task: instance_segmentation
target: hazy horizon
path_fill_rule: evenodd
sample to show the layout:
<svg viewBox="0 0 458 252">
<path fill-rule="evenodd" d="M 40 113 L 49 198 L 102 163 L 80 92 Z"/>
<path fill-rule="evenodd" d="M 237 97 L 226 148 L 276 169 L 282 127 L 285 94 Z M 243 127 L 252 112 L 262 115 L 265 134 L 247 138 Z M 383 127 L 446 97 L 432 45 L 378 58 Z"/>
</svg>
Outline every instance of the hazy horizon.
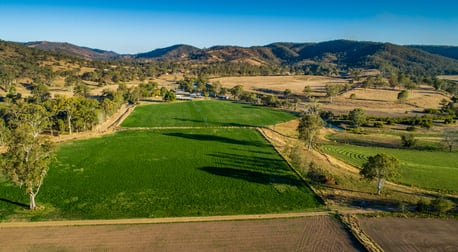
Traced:
<svg viewBox="0 0 458 252">
<path fill-rule="evenodd" d="M 319 42 L 343 39 L 359 41 L 387 42 L 400 45 L 439 45 L 458 46 L 458 34 L 453 32 L 458 26 L 458 2 L 440 0 L 432 2 L 424 0 L 410 1 L 399 1 L 389 0 L 382 3 L 376 2 L 357 0 L 350 3 L 336 0 L 323 2 L 309 1 L 290 1 L 283 3 L 268 1 L 247 1 L 235 0 L 228 2 L 167 0 L 149 1 L 101 1 L 71 0 L 63 2 L 48 0 L 41 1 L 27 0 L 3 0 L 0 4 L 0 39 L 9 41 L 24 42 L 43 41 L 71 43 L 75 45 L 127 54 L 141 53 L 178 44 L 185 44 L 203 48 L 219 45 L 230 45 L 246 47 L 266 45 L 277 42 L 292 42 L 296 43 Z"/>
</svg>

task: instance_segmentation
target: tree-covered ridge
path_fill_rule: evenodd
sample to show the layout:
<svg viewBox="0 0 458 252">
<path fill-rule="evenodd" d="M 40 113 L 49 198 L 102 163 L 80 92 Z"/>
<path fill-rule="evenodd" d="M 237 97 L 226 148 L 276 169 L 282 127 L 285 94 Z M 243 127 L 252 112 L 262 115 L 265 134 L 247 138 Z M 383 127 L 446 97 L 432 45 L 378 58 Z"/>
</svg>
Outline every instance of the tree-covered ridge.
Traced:
<svg viewBox="0 0 458 252">
<path fill-rule="evenodd" d="M 214 64 L 245 64 L 251 67 L 288 68 L 289 72 L 302 72 L 308 74 L 321 74 L 325 75 L 334 74 L 353 68 L 373 68 L 398 72 L 414 75 L 458 74 L 457 47 L 423 46 L 403 46 L 387 43 L 343 40 L 336 40 L 317 43 L 274 43 L 264 46 L 243 47 L 237 46 L 217 46 L 201 49 L 188 45 L 176 45 L 147 52 L 133 55 L 118 55 L 115 61 L 144 62 L 171 62 L 182 65 L 189 69 L 197 63 L 212 68 Z M 69 51 L 69 43 L 54 43 L 51 50 L 48 43 L 40 48 L 56 52 L 65 53 L 76 56 L 74 47 Z M 91 59 L 102 59 L 105 52 L 107 56 L 103 59 L 113 59 L 114 53 L 98 50 L 99 54 Z M 88 58 L 86 47 L 81 47 L 82 54 L 80 58 Z M 282 74 L 279 72 L 270 70 L 271 74 Z M 223 70 L 219 70 L 218 74 L 227 74 Z M 250 71 L 258 73 L 261 71 Z"/>
<path fill-rule="evenodd" d="M 434 54 L 441 55 L 445 57 L 452 58 L 458 60 L 458 46 L 431 46 L 417 45 L 413 45 L 409 47 L 415 48 Z"/>
<path fill-rule="evenodd" d="M 64 43 L 43 41 L 38 41 L 36 42 L 28 42 L 23 45 L 25 45 L 32 48 L 36 48 L 48 51 L 65 54 L 71 56 L 76 57 L 80 57 L 86 59 L 110 59 L 115 58 L 121 56 L 116 53 L 111 51 L 107 51 L 85 47 L 82 47 L 68 43 Z"/>
<path fill-rule="evenodd" d="M 10 97 L 17 97 L 14 87 L 15 84 L 25 84 L 32 89 L 41 86 L 53 86 L 56 81 L 65 82 L 66 89 L 73 90 L 85 84 L 102 86 L 136 81 L 142 83 L 165 74 L 184 74 L 185 76 L 214 77 L 218 76 L 299 75 L 307 74 L 332 76 L 347 75 L 353 77 L 354 69 L 378 69 L 384 79 L 409 79 L 417 83 L 424 83 L 435 86 L 441 84 L 426 80 L 434 80 L 438 74 L 458 74 L 458 60 L 436 55 L 414 48 L 384 43 L 337 40 L 319 43 L 276 43 L 265 46 L 248 47 L 220 46 L 203 49 L 185 45 L 179 45 L 156 50 L 143 54 L 138 58 L 134 55 L 118 57 L 104 60 L 96 59 L 88 60 L 86 53 L 80 57 L 70 56 L 56 49 L 58 43 L 54 43 L 51 51 L 28 47 L 18 43 L 0 41 L 0 87 Z M 437 89 L 450 90 L 449 84 L 448 88 L 442 86 Z"/>
</svg>

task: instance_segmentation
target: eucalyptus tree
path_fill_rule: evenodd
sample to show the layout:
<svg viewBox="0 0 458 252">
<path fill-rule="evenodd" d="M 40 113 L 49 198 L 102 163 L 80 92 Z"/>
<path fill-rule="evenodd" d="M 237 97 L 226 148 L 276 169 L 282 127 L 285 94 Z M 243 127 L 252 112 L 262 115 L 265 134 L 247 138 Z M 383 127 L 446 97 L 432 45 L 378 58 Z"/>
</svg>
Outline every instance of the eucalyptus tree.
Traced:
<svg viewBox="0 0 458 252">
<path fill-rule="evenodd" d="M 377 194 L 381 194 L 381 190 L 385 183 L 387 179 L 393 178 L 399 175 L 399 171 L 398 171 L 400 163 L 399 160 L 392 156 L 390 156 L 384 153 L 381 153 L 374 156 L 369 157 L 367 162 L 363 164 L 361 171 L 360 169 L 360 174 L 364 179 L 370 180 L 377 179 Z"/>
<path fill-rule="evenodd" d="M 48 117 L 45 108 L 37 104 L 22 104 L 12 107 L 12 118 L 8 128 L 2 128 L 2 134 L 9 135 L 5 142 L 6 152 L 2 154 L 1 165 L 3 174 L 15 184 L 23 188 L 29 196 L 29 206 L 31 210 L 37 207 L 35 199 L 43 183 L 45 177 L 49 168 L 49 164 L 53 158 L 53 145 L 49 139 L 39 134 L 49 125 Z"/>
<path fill-rule="evenodd" d="M 318 134 L 320 129 L 324 126 L 324 122 L 319 115 L 319 111 L 318 104 L 312 102 L 305 110 L 302 116 L 301 116 L 297 130 L 299 134 L 299 139 L 304 141 L 306 145 L 309 151 L 316 142 L 316 137 Z"/>
<path fill-rule="evenodd" d="M 351 123 L 354 127 L 358 128 L 364 124 L 365 122 L 366 124 L 366 116 L 365 111 L 361 108 L 355 108 L 349 112 L 348 117 Z"/>
<path fill-rule="evenodd" d="M 333 99 L 333 97 L 336 97 L 343 88 L 342 85 L 338 84 L 327 84 L 325 88 L 326 90 L 326 94 L 330 99 L 330 103 L 332 103 Z"/>
</svg>

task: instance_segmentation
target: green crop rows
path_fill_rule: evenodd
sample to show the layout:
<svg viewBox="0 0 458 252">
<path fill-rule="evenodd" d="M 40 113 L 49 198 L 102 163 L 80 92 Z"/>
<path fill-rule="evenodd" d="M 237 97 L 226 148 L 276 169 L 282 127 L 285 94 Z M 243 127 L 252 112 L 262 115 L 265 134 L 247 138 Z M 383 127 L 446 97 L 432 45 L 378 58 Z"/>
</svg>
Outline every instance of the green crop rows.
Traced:
<svg viewBox="0 0 458 252">
<path fill-rule="evenodd" d="M 376 155 L 378 153 L 384 153 L 392 155 L 399 159 L 401 162 L 400 172 L 401 176 L 395 180 L 404 184 L 417 186 L 429 189 L 452 191 L 458 191 L 458 156 L 456 152 L 426 151 L 402 149 L 384 148 L 366 147 L 351 145 L 325 145 L 321 147 L 323 151 L 351 164 L 360 168 L 366 160 L 368 156 Z"/>
<path fill-rule="evenodd" d="M 69 142 L 59 146 L 56 162 L 51 167 L 37 198 L 37 204 L 45 206 L 45 210 L 28 213 L 18 206 L 26 204 L 28 199 L 24 191 L 4 181 L 0 181 L 0 219 L 12 218 L 39 219 L 99 219 L 192 216 L 268 213 L 287 212 L 318 208 L 322 206 L 311 191 L 290 169 L 286 162 L 278 155 L 274 149 L 256 130 L 247 128 L 209 128 L 136 130 L 125 130 L 99 138 Z M 163 105 L 163 111 L 141 117 L 159 116 L 165 119 L 165 109 L 171 118 L 180 114 L 166 107 L 181 108 L 182 104 Z M 250 109 L 260 114 L 260 107 L 244 108 L 245 105 L 236 104 L 239 110 Z M 266 120 L 274 121 L 292 116 L 284 113 Z M 203 102 L 220 108 L 232 103 Z M 245 120 L 239 123 L 255 125 L 261 122 L 260 118 L 250 121 Z M 239 121 L 227 121 L 221 124 L 235 124 Z M 268 109 L 264 113 L 282 113 Z M 142 105 L 141 109 L 151 107 Z M 234 115 L 244 113 L 230 112 Z M 216 121 L 215 116 L 208 116 Z M 190 119 L 198 121 L 196 117 Z M 151 122 L 155 121 L 147 118 Z"/>
<path fill-rule="evenodd" d="M 191 126 L 195 127 L 218 126 L 233 126 L 238 127 L 249 126 L 247 127 L 269 125 L 294 119 L 295 115 L 271 109 L 246 104 L 242 104 L 225 101 L 213 101 L 197 101 L 167 104 L 156 104 L 140 106 L 136 108 L 133 112 L 122 124 L 123 127 L 174 127 Z"/>
</svg>

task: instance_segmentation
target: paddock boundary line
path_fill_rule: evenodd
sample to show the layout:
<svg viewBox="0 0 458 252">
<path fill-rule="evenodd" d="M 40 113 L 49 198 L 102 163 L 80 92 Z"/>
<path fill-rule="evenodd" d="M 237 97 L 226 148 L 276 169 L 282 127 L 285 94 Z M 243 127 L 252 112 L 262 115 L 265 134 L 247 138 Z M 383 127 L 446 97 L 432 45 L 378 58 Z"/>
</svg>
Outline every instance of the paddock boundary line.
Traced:
<svg viewBox="0 0 458 252">
<path fill-rule="evenodd" d="M 154 218 L 115 219 L 89 220 L 73 220 L 51 221 L 27 222 L 4 222 L 0 223 L 0 228 L 32 227 L 49 227 L 72 226 L 83 226 L 106 225 L 124 225 L 147 224 L 156 224 L 179 223 L 206 222 L 232 221 L 255 220 L 278 219 L 294 218 L 318 216 L 325 216 L 330 214 L 330 211 L 321 211 L 319 212 L 303 212 L 289 213 L 267 214 L 237 215 L 210 216 L 188 217 L 176 217 Z"/>
</svg>

